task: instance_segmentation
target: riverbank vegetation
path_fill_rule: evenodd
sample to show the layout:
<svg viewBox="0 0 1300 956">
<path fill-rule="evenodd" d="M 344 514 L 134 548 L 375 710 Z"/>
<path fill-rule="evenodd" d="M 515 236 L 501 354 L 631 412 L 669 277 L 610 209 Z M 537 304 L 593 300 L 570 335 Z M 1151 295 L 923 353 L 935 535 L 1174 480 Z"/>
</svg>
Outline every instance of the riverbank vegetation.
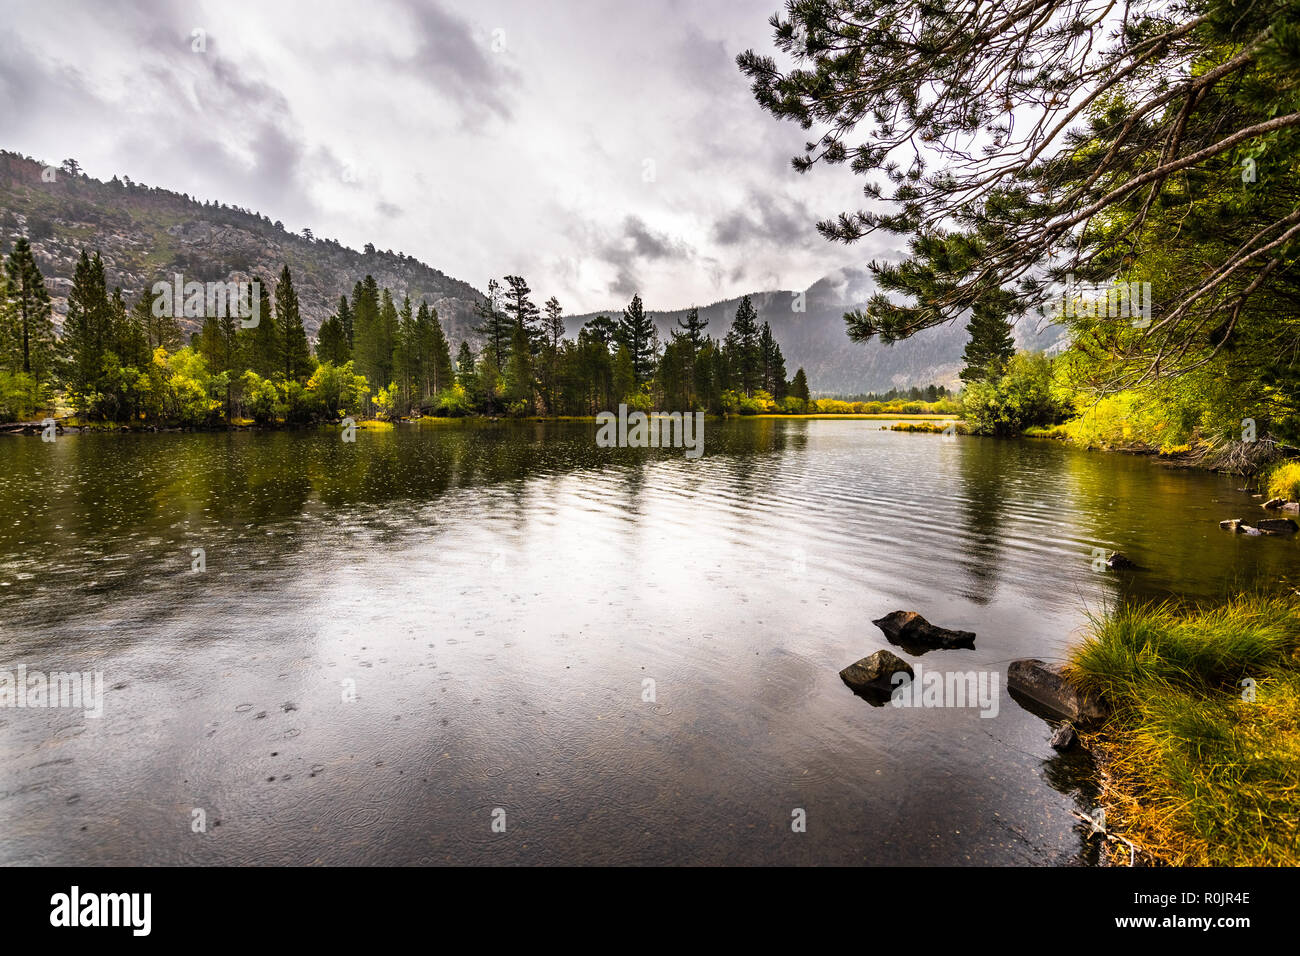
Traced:
<svg viewBox="0 0 1300 956">
<path fill-rule="evenodd" d="M 0 289 L 0 422 L 71 412 L 82 425 L 110 422 L 149 427 L 220 427 L 248 420 L 259 426 L 307 424 L 352 415 L 388 421 L 421 416 L 589 416 L 624 404 L 639 410 L 705 411 L 717 415 L 797 414 L 810 410 L 809 386 L 802 368 L 789 378 L 779 343 L 746 297 L 724 337 L 712 338 L 694 308 L 665 341 L 637 295 L 617 318 L 598 316 L 567 338 L 560 305 L 553 297 L 539 310 L 523 277 L 507 275 L 504 288 L 494 280 L 479 307 L 478 347 L 462 340 L 454 360 L 435 308 L 400 300 L 368 275 L 339 299 L 337 309 L 321 326 L 314 348 L 305 331 L 290 269 L 285 265 L 274 283 L 258 280 L 256 308 L 213 310 L 186 339 L 174 312 L 143 291 L 129 308 L 121 288 L 109 289 L 104 261 L 83 250 L 74 275 L 61 335 L 55 335 L 50 297 L 27 240 L 19 238 L 7 260 Z"/>
<path fill-rule="evenodd" d="M 1109 721 L 1088 741 L 1101 757 L 1105 780 L 1103 795 L 1107 824 L 1163 864 L 1200 866 L 1295 865 L 1300 862 L 1300 604 L 1292 597 L 1245 596 L 1214 608 L 1181 608 L 1171 604 L 1120 607 L 1092 619 L 1089 637 L 1072 654 L 1071 666 L 1078 685 L 1105 698 L 1111 709 Z"/>
</svg>

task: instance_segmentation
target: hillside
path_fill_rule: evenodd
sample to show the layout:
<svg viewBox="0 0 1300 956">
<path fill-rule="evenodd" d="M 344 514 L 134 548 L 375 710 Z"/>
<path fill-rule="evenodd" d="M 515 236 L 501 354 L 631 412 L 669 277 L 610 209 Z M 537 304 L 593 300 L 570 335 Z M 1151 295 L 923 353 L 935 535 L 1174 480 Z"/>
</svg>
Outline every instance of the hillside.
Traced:
<svg viewBox="0 0 1300 956">
<path fill-rule="evenodd" d="M 353 283 L 368 274 L 399 298 L 408 294 L 417 305 L 423 297 L 435 308 L 452 343 L 470 336 L 473 304 L 483 298 L 476 289 L 413 258 L 392 252 L 358 252 L 329 239 L 311 239 L 288 231 L 265 216 L 223 205 L 205 204 L 178 193 L 117 179 L 107 182 L 57 171 L 55 182 L 43 182 L 41 163 L 9 152 L 0 152 L 0 251 L 7 253 L 18 235 L 27 233 L 54 300 L 57 325 L 61 322 L 77 256 L 82 248 L 101 251 L 110 285 L 120 285 L 130 303 L 142 292 L 177 272 L 198 281 L 272 280 L 285 263 L 292 271 L 307 332 L 312 336 L 337 305 L 340 293 L 351 293 Z"/>
<path fill-rule="evenodd" d="M 179 272 L 196 281 L 272 279 L 286 262 L 292 271 L 308 333 L 312 336 L 336 306 L 339 295 L 368 273 L 397 297 L 408 294 L 416 304 L 423 298 L 436 308 L 453 349 L 463 339 L 475 340 L 473 307 L 483 296 L 477 289 L 407 255 L 370 249 L 362 253 L 330 240 L 290 233 L 263 215 L 116 178 L 108 182 L 58 171 L 54 182 L 43 181 L 41 163 L 9 152 L 0 152 L 0 253 L 7 253 L 18 235 L 28 234 L 54 300 L 57 325 L 61 322 L 77 256 L 83 247 L 102 252 L 110 285 L 120 285 L 130 302 L 155 282 Z M 786 357 L 790 374 L 803 366 L 815 394 L 849 394 L 934 383 L 955 386 L 967 337 L 963 322 L 927 331 L 894 346 L 853 344 L 846 338 L 842 314 L 866 301 L 873 287 L 866 271 L 848 269 L 825 276 L 805 291 L 805 312 L 793 312 L 794 290 L 750 292 L 761 319 L 769 321 Z M 731 325 L 740 296 L 699 307 L 711 335 L 721 338 Z M 1021 347 L 1044 348 L 1059 339 L 1058 327 L 1037 328 L 1023 322 L 1015 333 Z M 661 310 L 647 302 L 663 337 L 686 314 L 686 309 Z M 569 334 L 575 335 L 583 323 L 597 314 L 618 316 L 622 302 L 604 311 L 566 317 Z"/>
</svg>

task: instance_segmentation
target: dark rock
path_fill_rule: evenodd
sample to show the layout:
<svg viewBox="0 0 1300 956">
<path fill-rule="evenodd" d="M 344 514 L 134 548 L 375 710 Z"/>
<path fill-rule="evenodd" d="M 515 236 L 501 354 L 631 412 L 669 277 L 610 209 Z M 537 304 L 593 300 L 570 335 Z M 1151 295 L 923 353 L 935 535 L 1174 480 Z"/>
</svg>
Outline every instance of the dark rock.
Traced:
<svg viewBox="0 0 1300 956">
<path fill-rule="evenodd" d="M 1261 532 L 1274 534 L 1283 533 L 1293 533 L 1300 529 L 1295 522 L 1288 518 L 1273 518 L 1271 519 L 1263 519 L 1258 522 L 1256 526 Z"/>
<path fill-rule="evenodd" d="M 1106 563 L 1112 570 L 1133 570 L 1138 569 L 1138 565 L 1121 552 L 1113 552 L 1107 559 Z"/>
<path fill-rule="evenodd" d="M 1063 751 L 1069 749 L 1077 741 L 1077 737 L 1074 727 L 1068 722 L 1062 722 L 1058 727 L 1051 738 L 1050 745 L 1055 749 Z"/>
<path fill-rule="evenodd" d="M 975 632 L 951 630 L 930 624 L 920 614 L 899 610 L 872 622 L 884 632 L 891 644 L 928 649 L 941 648 L 974 648 Z"/>
<path fill-rule="evenodd" d="M 894 686 L 893 675 L 900 672 L 906 673 L 910 680 L 915 674 L 908 663 L 888 650 L 879 650 L 843 669 L 839 674 L 845 683 L 857 693 L 872 693 L 888 695 Z"/>
<path fill-rule="evenodd" d="M 1279 497 L 1270 499 L 1262 503 L 1261 507 L 1267 510 L 1276 510 L 1282 508 L 1286 500 Z"/>
<path fill-rule="evenodd" d="M 1020 659 L 1012 662 L 1008 667 L 1006 678 L 1008 691 L 1026 697 L 1057 717 L 1068 721 L 1078 727 L 1086 727 L 1100 722 L 1106 717 L 1106 711 L 1101 701 L 1094 696 L 1082 693 L 1065 676 L 1063 663 L 1049 664 L 1037 659 Z"/>
<path fill-rule="evenodd" d="M 1235 533 L 1240 533 L 1242 523 L 1242 519 L 1228 519 L 1226 520 L 1220 521 L 1219 526 L 1222 529 L 1231 531 Z"/>
</svg>

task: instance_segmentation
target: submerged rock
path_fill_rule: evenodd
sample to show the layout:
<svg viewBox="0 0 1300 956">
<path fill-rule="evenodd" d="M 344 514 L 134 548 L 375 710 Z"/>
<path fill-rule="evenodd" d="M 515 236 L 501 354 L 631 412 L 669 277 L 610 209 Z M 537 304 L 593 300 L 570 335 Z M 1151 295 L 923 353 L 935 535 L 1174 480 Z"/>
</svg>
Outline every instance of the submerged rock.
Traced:
<svg viewBox="0 0 1300 956">
<path fill-rule="evenodd" d="M 883 631 L 890 643 L 929 649 L 940 648 L 974 648 L 975 632 L 945 629 L 931 624 L 918 613 L 899 610 L 872 622 Z"/>
<path fill-rule="evenodd" d="M 1240 533 L 1242 524 L 1242 519 L 1228 519 L 1219 522 L 1219 527 L 1222 529 L 1231 531 L 1235 533 Z"/>
<path fill-rule="evenodd" d="M 1024 696 L 1044 710 L 1079 727 L 1085 727 L 1101 722 L 1106 716 L 1105 707 L 1097 697 L 1079 691 L 1066 677 L 1063 663 L 1049 664 L 1037 659 L 1017 659 L 1008 666 L 1006 677 L 1007 687 L 1010 692 Z"/>
<path fill-rule="evenodd" d="M 840 675 L 843 681 L 856 692 L 888 695 L 893 687 L 893 675 L 900 672 L 907 673 L 909 680 L 914 676 L 913 668 L 905 661 L 888 650 L 879 650 L 841 670 Z"/>
<path fill-rule="evenodd" d="M 1271 519 L 1263 519 L 1258 522 L 1256 526 L 1262 533 L 1269 534 L 1280 534 L 1293 533 L 1300 529 L 1295 522 L 1288 518 L 1273 518 Z"/>
</svg>

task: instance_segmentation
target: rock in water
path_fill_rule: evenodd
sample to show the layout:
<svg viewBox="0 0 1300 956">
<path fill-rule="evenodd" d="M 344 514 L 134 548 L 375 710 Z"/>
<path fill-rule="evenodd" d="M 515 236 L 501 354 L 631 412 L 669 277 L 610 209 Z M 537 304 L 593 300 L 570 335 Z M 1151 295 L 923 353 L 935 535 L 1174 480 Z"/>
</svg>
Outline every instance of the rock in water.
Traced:
<svg viewBox="0 0 1300 956">
<path fill-rule="evenodd" d="M 1286 502 L 1282 507 L 1283 513 L 1290 514 L 1300 514 L 1300 502 Z"/>
<path fill-rule="evenodd" d="M 915 674 L 908 663 L 888 650 L 880 650 L 846 667 L 840 673 L 842 680 L 857 693 L 883 693 L 887 695 L 894 687 L 893 675 L 900 672 L 906 673 L 910 680 Z"/>
<path fill-rule="evenodd" d="M 1062 722 L 1058 727 L 1051 738 L 1050 745 L 1055 749 L 1063 751 L 1068 749 L 1077 741 L 1077 737 L 1074 727 L 1068 722 Z"/>
<path fill-rule="evenodd" d="M 1098 723 L 1106 717 L 1106 711 L 1101 701 L 1094 696 L 1082 693 L 1065 676 L 1063 663 L 1049 664 L 1037 659 L 1018 659 L 1008 666 L 1006 678 L 1008 690 L 1022 695 L 1057 717 L 1068 721 L 1075 726 L 1084 727 Z"/>
<path fill-rule="evenodd" d="M 1264 502 L 1261 507 L 1267 510 L 1276 510 L 1282 508 L 1286 501 L 1282 498 L 1273 498 Z"/>
<path fill-rule="evenodd" d="M 872 622 L 884 632 L 890 643 L 928 648 L 973 648 L 976 636 L 974 632 L 951 630 L 932 625 L 919 614 L 899 610 Z"/>
<path fill-rule="evenodd" d="M 1108 558 L 1106 562 L 1109 567 L 1114 570 L 1133 570 L 1138 569 L 1138 565 L 1121 552 L 1113 552 Z"/>
<path fill-rule="evenodd" d="M 1242 519 L 1228 519 L 1220 522 L 1218 526 L 1222 529 L 1231 531 L 1235 533 L 1240 533 Z"/>
<path fill-rule="evenodd" d="M 1257 522 L 1256 526 L 1262 533 L 1293 533 L 1299 529 L 1295 522 L 1288 518 L 1272 518 L 1270 519 L 1263 519 Z"/>
</svg>

